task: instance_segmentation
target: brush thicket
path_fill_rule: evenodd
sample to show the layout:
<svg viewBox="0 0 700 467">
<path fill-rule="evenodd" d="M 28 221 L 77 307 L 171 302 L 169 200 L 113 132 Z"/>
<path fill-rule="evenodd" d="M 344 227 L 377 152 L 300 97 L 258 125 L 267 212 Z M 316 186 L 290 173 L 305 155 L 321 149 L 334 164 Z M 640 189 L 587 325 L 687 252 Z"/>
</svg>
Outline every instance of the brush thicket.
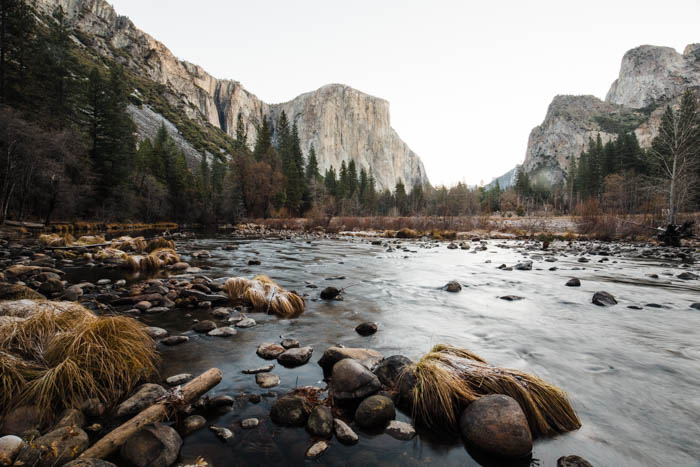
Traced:
<svg viewBox="0 0 700 467">
<path fill-rule="evenodd" d="M 256 311 L 261 311 L 275 314 L 281 316 L 291 316 L 301 314 L 305 308 L 305 303 L 302 297 L 293 292 L 285 290 L 275 283 L 268 276 L 260 275 L 251 280 L 241 277 L 228 279 L 224 286 L 225 293 L 234 301 L 240 302 L 251 307 Z"/>
<path fill-rule="evenodd" d="M 96 397 L 108 404 L 113 404 L 134 388 L 137 383 L 154 373 L 157 357 L 153 340 L 145 332 L 142 323 L 127 317 L 99 317 L 78 304 L 63 302 L 37 302 L 36 312 L 27 318 L 0 326 L 0 390 L 1 413 L 12 406 L 30 403 L 46 410 L 78 406 L 88 398 Z"/>
<path fill-rule="evenodd" d="M 458 422 L 460 414 L 468 404 L 482 396 L 490 394 L 505 394 L 515 399 L 520 405 L 527 418 L 531 430 L 534 436 L 547 436 L 570 431 L 580 428 L 581 424 L 569 402 L 566 393 L 560 389 L 534 376 L 516 370 L 490 367 L 483 359 L 464 349 L 443 345 L 436 346 L 417 363 L 406 370 L 412 372 L 416 383 L 412 390 L 411 399 L 413 415 L 416 420 L 428 427 L 437 431 L 458 432 Z"/>
</svg>

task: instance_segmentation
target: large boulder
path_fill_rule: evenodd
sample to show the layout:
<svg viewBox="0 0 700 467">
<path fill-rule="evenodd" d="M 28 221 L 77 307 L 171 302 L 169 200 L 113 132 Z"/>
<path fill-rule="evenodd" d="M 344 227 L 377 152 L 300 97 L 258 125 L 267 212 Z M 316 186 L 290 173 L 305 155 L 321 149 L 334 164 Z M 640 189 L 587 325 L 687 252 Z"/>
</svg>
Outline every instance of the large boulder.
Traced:
<svg viewBox="0 0 700 467">
<path fill-rule="evenodd" d="M 374 373 L 379 379 L 382 384 L 391 388 L 397 388 L 400 377 L 407 367 L 411 365 L 412 361 L 406 357 L 401 355 L 393 355 L 382 360 L 377 366 L 374 371 Z"/>
<path fill-rule="evenodd" d="M 367 429 L 374 429 L 386 427 L 390 421 L 394 419 L 396 415 L 394 404 L 388 397 L 381 395 L 374 395 L 362 401 L 359 405 L 355 413 L 355 422 L 361 427 Z"/>
<path fill-rule="evenodd" d="M 330 372 L 336 363 L 344 359 L 352 359 L 358 361 L 370 370 L 374 368 L 383 358 L 382 354 L 372 349 L 356 348 L 350 348 L 333 346 L 328 348 L 318 362 L 325 372 Z"/>
<path fill-rule="evenodd" d="M 330 408 L 320 405 L 316 405 L 312 410 L 307 422 L 306 427 L 311 435 L 321 438 L 330 438 L 333 432 L 334 422 L 333 416 Z"/>
<path fill-rule="evenodd" d="M 272 421 L 279 425 L 288 426 L 303 426 L 306 422 L 309 416 L 310 410 L 308 403 L 301 397 L 293 395 L 286 395 L 276 400 L 272 406 L 270 414 Z"/>
<path fill-rule="evenodd" d="M 517 401 L 507 395 L 495 394 L 481 397 L 467 406 L 460 418 L 460 430 L 467 447 L 488 455 L 512 459 L 526 457 L 531 453 L 533 444 L 532 437 L 526 417 Z"/>
<path fill-rule="evenodd" d="M 594 294 L 592 299 L 592 303 L 599 306 L 611 306 L 617 304 L 617 302 L 613 295 L 607 292 L 603 291 L 599 291 Z"/>
<path fill-rule="evenodd" d="M 32 441 L 30 447 L 21 452 L 15 461 L 15 465 L 20 465 L 36 467 L 52 467 L 58 465 L 62 465 L 78 457 L 89 445 L 89 439 L 87 434 L 80 428 L 73 426 L 68 426 L 56 429 Z"/>
<path fill-rule="evenodd" d="M 121 457 L 130 464 L 137 467 L 168 467 L 175 463 L 178 456 L 182 444 L 182 440 L 176 431 L 172 428 L 163 424 L 152 424 L 146 426 L 130 437 L 122 447 L 120 451 Z"/>
<path fill-rule="evenodd" d="M 338 401 L 357 399 L 362 399 L 377 392 L 381 388 L 381 384 L 376 376 L 363 365 L 355 360 L 349 359 L 345 359 L 336 363 L 333 367 L 331 379 L 331 388 L 334 399 Z"/>
<path fill-rule="evenodd" d="M 134 415 L 140 412 L 144 409 L 152 405 L 155 401 L 164 396 L 167 392 L 162 386 L 155 384 L 147 383 L 140 386 L 134 394 L 130 398 L 123 402 L 117 407 L 116 416 L 121 417 Z"/>
<path fill-rule="evenodd" d="M 286 367 L 295 367 L 300 366 L 308 362 L 312 355 L 313 349 L 308 346 L 304 346 L 306 347 L 292 348 L 288 349 L 277 357 L 277 361 L 282 365 Z"/>
</svg>

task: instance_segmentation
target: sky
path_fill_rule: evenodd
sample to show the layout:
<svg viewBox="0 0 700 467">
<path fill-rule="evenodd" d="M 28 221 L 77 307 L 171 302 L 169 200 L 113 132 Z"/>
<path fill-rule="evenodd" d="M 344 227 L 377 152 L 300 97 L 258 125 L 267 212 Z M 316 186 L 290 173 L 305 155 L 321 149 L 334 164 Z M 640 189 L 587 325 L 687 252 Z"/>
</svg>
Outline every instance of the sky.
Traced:
<svg viewBox="0 0 700 467">
<path fill-rule="evenodd" d="M 618 73 L 622 56 L 627 50 L 643 44 L 670 46 L 682 53 L 687 44 L 700 41 L 700 0 L 541 1 L 393 0 L 271 0 L 263 1 L 196 0 L 110 0 L 119 14 L 130 17 L 135 25 L 163 43 L 178 57 L 200 65 L 215 77 L 240 81 L 247 90 L 269 103 L 284 102 L 329 83 L 342 83 L 389 101 L 392 127 L 423 161 L 432 185 L 452 185 L 461 181 L 472 185 L 489 182 L 523 161 L 530 130 L 542 122 L 551 99 L 558 94 L 591 94 L 603 99 Z"/>
</svg>

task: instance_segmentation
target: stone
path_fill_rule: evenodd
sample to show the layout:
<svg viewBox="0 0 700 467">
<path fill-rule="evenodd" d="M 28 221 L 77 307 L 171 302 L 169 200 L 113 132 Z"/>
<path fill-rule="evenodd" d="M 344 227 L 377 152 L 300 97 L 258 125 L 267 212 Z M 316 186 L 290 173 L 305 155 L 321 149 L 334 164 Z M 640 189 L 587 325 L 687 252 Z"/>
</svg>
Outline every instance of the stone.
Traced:
<svg viewBox="0 0 700 467">
<path fill-rule="evenodd" d="M 481 397 L 468 405 L 460 417 L 460 431 L 467 446 L 480 452 L 498 457 L 502 457 L 510 459 L 528 456 L 532 452 L 533 440 L 526 417 L 517 401 L 506 395 L 495 394 Z"/>
<path fill-rule="evenodd" d="M 235 327 L 242 328 L 249 328 L 254 326 L 257 324 L 255 320 L 251 318 L 246 317 L 244 318 L 236 321 L 234 325 Z"/>
<path fill-rule="evenodd" d="M 80 458 L 72 461 L 64 465 L 63 467 L 117 467 L 116 465 L 110 462 L 101 459 L 87 458 Z"/>
<path fill-rule="evenodd" d="M 185 434 L 189 434 L 202 428 L 206 425 L 206 420 L 203 416 L 199 415 L 190 415 L 184 419 L 183 424 L 183 430 Z"/>
<path fill-rule="evenodd" d="M 182 373 L 175 375 L 171 376 L 166 379 L 166 382 L 168 385 L 175 386 L 181 385 L 189 381 L 193 378 L 193 375 L 188 373 Z"/>
<path fill-rule="evenodd" d="M 616 298 L 610 294 L 603 291 L 599 291 L 594 294 L 592 299 L 592 303 L 599 306 L 611 306 L 617 304 Z"/>
<path fill-rule="evenodd" d="M 43 412 L 39 407 L 30 405 L 24 405 L 9 410 L 2 419 L 2 425 L 0 425 L 0 435 L 16 435 L 21 434 L 27 431 L 40 428 L 42 424 L 42 420 Z"/>
<path fill-rule="evenodd" d="M 298 340 L 291 338 L 286 338 L 282 340 L 280 344 L 286 349 L 289 349 L 296 348 L 300 347 L 300 344 Z"/>
<path fill-rule="evenodd" d="M 90 398 L 85 401 L 81 406 L 81 410 L 86 416 L 91 418 L 95 418 L 103 416 L 106 411 L 105 404 L 97 398 Z"/>
<path fill-rule="evenodd" d="M 62 413 L 60 417 L 58 422 L 54 425 L 54 429 L 67 426 L 75 426 L 79 428 L 83 428 L 86 423 L 85 415 L 79 410 L 70 408 L 72 409 L 65 409 Z"/>
<path fill-rule="evenodd" d="M 332 371 L 331 384 L 332 392 L 334 399 L 341 401 L 351 399 L 362 399 L 377 392 L 381 387 L 379 379 L 363 365 L 356 360 L 348 359 L 344 359 L 335 364 Z"/>
<path fill-rule="evenodd" d="M 273 374 L 269 373 L 257 373 L 256 376 L 256 384 L 262 388 L 271 388 L 276 386 L 280 384 L 280 379 L 278 375 Z"/>
<path fill-rule="evenodd" d="M 394 420 L 392 420 L 386 428 L 384 432 L 396 439 L 401 440 L 410 440 L 416 436 L 416 432 L 414 428 L 411 424 L 405 422 Z"/>
<path fill-rule="evenodd" d="M 46 296 L 50 296 L 60 293 L 64 291 L 64 286 L 62 282 L 58 279 L 53 278 L 49 278 L 44 282 L 43 282 L 39 288 L 39 292 Z"/>
<path fill-rule="evenodd" d="M 206 403 L 206 409 L 213 409 L 223 407 L 230 407 L 234 404 L 234 400 L 230 395 L 222 394 L 209 398 Z"/>
<path fill-rule="evenodd" d="M 259 419 L 255 418 L 249 418 L 241 421 L 241 427 L 245 429 L 251 429 L 256 428 L 259 424 L 260 423 Z"/>
<path fill-rule="evenodd" d="M 195 332 L 202 333 L 206 333 L 214 329 L 216 329 L 216 325 L 213 321 L 209 320 L 204 320 L 194 324 L 192 328 Z"/>
<path fill-rule="evenodd" d="M 444 286 L 444 287 L 448 292 L 455 293 L 459 292 L 463 289 L 460 283 L 456 281 L 451 281 Z"/>
<path fill-rule="evenodd" d="M 232 312 L 233 311 L 229 308 L 223 308 L 219 307 L 214 309 L 210 312 L 211 315 L 218 319 L 224 319 L 228 317 Z"/>
<path fill-rule="evenodd" d="M 71 285 L 64 290 L 64 299 L 70 301 L 77 301 L 84 293 L 82 288 L 78 285 Z"/>
<path fill-rule="evenodd" d="M 373 322 L 366 322 L 362 323 L 355 328 L 355 331 L 362 336 L 367 336 L 375 334 L 377 331 L 377 323 Z"/>
<path fill-rule="evenodd" d="M 271 409 L 270 416 L 273 422 L 279 425 L 286 426 L 304 426 L 308 418 L 310 411 L 307 403 L 302 397 L 291 395 L 287 395 L 277 399 L 273 404 Z"/>
<path fill-rule="evenodd" d="M 684 272 L 680 274 L 676 277 L 682 280 L 696 280 L 700 278 L 700 276 L 697 275 L 689 272 Z M 41 292 L 41 287 L 40 290 Z"/>
<path fill-rule="evenodd" d="M 151 406 L 155 401 L 164 396 L 167 392 L 162 386 L 150 383 L 147 383 L 140 386 L 133 395 L 119 405 L 116 410 L 116 416 L 119 417 L 132 416 L 140 412 L 144 409 Z"/>
<path fill-rule="evenodd" d="M 499 298 L 506 301 L 517 301 L 522 300 L 525 298 L 520 296 L 514 295 L 506 295 L 499 297 Z"/>
<path fill-rule="evenodd" d="M 355 413 L 355 421 L 361 428 L 370 429 L 383 428 L 387 426 L 389 422 L 395 418 L 396 413 L 393 401 L 388 397 L 381 395 L 373 395 L 363 400 L 359 405 Z"/>
<path fill-rule="evenodd" d="M 517 270 L 527 271 L 532 270 L 532 261 L 523 261 L 525 262 L 517 263 L 514 267 L 514 269 Z"/>
<path fill-rule="evenodd" d="M 454 250 L 459 248 L 458 245 L 453 242 L 452 242 L 447 245 L 447 249 L 451 249 Z"/>
<path fill-rule="evenodd" d="M 568 456 L 564 456 L 560 457 L 557 461 L 557 467 L 593 467 L 593 465 L 581 457 L 574 455 L 570 455 Z"/>
<path fill-rule="evenodd" d="M 46 297 L 25 285 L 4 283 L 0 282 L 0 301 L 7 300 L 21 300 L 25 299 L 40 300 L 46 299 Z"/>
<path fill-rule="evenodd" d="M 134 309 L 135 308 L 143 312 L 152 308 L 152 303 L 148 301 L 140 301 L 134 305 Z"/>
<path fill-rule="evenodd" d="M 373 369 L 383 358 L 382 354 L 372 349 L 341 347 L 333 346 L 326 349 L 318 363 L 323 368 L 325 372 L 330 372 L 335 364 L 339 361 L 347 358 L 356 360 L 369 369 Z"/>
<path fill-rule="evenodd" d="M 309 361 L 312 355 L 313 351 L 311 347 L 305 346 L 306 347 L 292 348 L 287 350 L 281 354 L 277 357 L 277 361 L 282 365 L 286 367 L 295 367 L 303 365 Z"/>
<path fill-rule="evenodd" d="M 263 343 L 258 346 L 256 351 L 257 355 L 264 359 L 269 360 L 275 359 L 287 350 L 279 344 L 271 343 Z"/>
<path fill-rule="evenodd" d="M 341 293 L 341 290 L 340 290 L 335 287 L 330 286 L 322 290 L 320 294 L 320 298 L 326 300 L 330 300 L 335 299 L 339 297 Z"/>
<path fill-rule="evenodd" d="M 169 467 L 176 461 L 182 444 L 182 440 L 178 433 L 172 428 L 160 423 L 147 425 L 129 438 L 120 449 L 120 454 L 122 458 L 135 467 Z"/>
<path fill-rule="evenodd" d="M 401 355 L 393 355 L 382 360 L 377 366 L 374 371 L 374 373 L 378 378 L 382 384 L 391 388 L 398 388 L 399 379 L 406 367 L 412 364 L 412 361 L 406 357 Z"/>
<path fill-rule="evenodd" d="M 20 437 L 13 435 L 7 435 L 0 438 L 0 465 L 4 466 L 8 466 L 12 464 L 14 459 L 25 445 L 24 441 Z"/>
<path fill-rule="evenodd" d="M 224 427 L 210 426 L 209 429 L 215 433 L 221 440 L 225 441 L 229 439 L 233 438 L 234 435 L 232 431 Z"/>
<path fill-rule="evenodd" d="M 250 260 L 249 260 L 247 264 L 250 266 L 259 265 L 262 263 L 258 260 L 252 259 Z"/>
<path fill-rule="evenodd" d="M 233 336 L 237 334 L 236 330 L 228 326 L 223 327 L 217 328 L 212 330 L 207 333 L 209 336 L 218 337 L 228 337 Z"/>
<path fill-rule="evenodd" d="M 341 419 L 335 418 L 334 421 L 334 431 L 337 439 L 340 442 L 347 445 L 351 445 L 357 443 L 359 439 L 358 435 L 343 421 Z"/>
<path fill-rule="evenodd" d="M 326 441 L 321 440 L 315 443 L 306 451 L 305 456 L 308 459 L 315 459 L 319 457 L 327 450 L 329 446 Z"/>
<path fill-rule="evenodd" d="M 320 438 L 330 438 L 333 432 L 334 420 L 330 408 L 322 405 L 317 405 L 312 410 L 307 421 L 306 426 L 307 431 L 313 436 Z"/>
<path fill-rule="evenodd" d="M 244 374 L 255 374 L 268 372 L 272 370 L 275 366 L 274 364 L 270 364 L 265 366 L 252 369 L 242 370 L 243 375 Z"/>
<path fill-rule="evenodd" d="M 160 342 L 165 345 L 169 346 L 173 346 L 181 344 L 189 341 L 189 337 L 187 336 L 177 335 L 179 336 L 173 336 L 167 337 L 161 340 Z"/>
<path fill-rule="evenodd" d="M 44 435 L 33 440 L 30 446 L 19 454 L 15 460 L 14 465 L 22 465 L 36 467 L 52 467 L 58 465 L 62 465 L 78 457 L 89 445 L 89 439 L 87 434 L 80 428 L 73 426 L 65 426 L 54 430 Z"/>
<path fill-rule="evenodd" d="M 569 280 L 568 280 L 565 285 L 569 287 L 579 287 L 581 284 L 580 280 L 577 278 L 573 278 Z"/>
<path fill-rule="evenodd" d="M 698 303 L 694 303 L 690 305 L 690 309 L 691 308 L 695 309 L 700 310 L 700 302 L 696 302 Z"/>
</svg>

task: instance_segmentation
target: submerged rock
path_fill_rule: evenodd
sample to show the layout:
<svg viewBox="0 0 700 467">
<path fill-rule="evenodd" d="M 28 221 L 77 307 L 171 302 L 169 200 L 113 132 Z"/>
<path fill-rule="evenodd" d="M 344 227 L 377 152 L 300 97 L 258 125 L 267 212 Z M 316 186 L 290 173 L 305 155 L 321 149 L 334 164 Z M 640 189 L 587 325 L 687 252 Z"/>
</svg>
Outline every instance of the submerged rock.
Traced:
<svg viewBox="0 0 700 467">
<path fill-rule="evenodd" d="M 324 289 L 320 294 L 320 298 L 326 300 L 331 300 L 336 298 L 340 295 L 341 291 L 341 290 L 331 286 Z"/>
<path fill-rule="evenodd" d="M 257 373 L 256 376 L 256 382 L 260 387 L 265 389 L 274 387 L 280 384 L 280 380 L 279 376 L 269 373 Z"/>
<path fill-rule="evenodd" d="M 195 332 L 203 333 L 207 333 L 217 328 L 216 324 L 213 321 L 209 320 L 204 320 L 194 324 L 192 328 Z"/>
<path fill-rule="evenodd" d="M 355 328 L 355 331 L 359 334 L 363 336 L 367 336 L 375 334 L 377 331 L 377 323 L 373 322 L 366 322 L 362 323 Z"/>
<path fill-rule="evenodd" d="M 203 416 L 199 415 L 191 415 L 184 419 L 183 424 L 183 430 L 185 434 L 189 434 L 202 428 L 206 425 L 206 420 Z"/>
<path fill-rule="evenodd" d="M 213 425 L 208 428 L 212 431 L 222 440 L 225 441 L 229 439 L 233 438 L 234 435 L 232 431 L 226 428 L 214 426 Z"/>
<path fill-rule="evenodd" d="M 288 395 L 280 398 L 275 401 L 271 409 L 270 416 L 273 422 L 280 425 L 287 426 L 303 426 L 307 421 L 309 414 L 309 409 L 305 400 L 298 396 Z"/>
<path fill-rule="evenodd" d="M 609 292 L 599 291 L 594 294 L 592 299 L 592 303 L 599 306 L 609 306 L 614 305 L 618 303 L 614 297 L 614 296 L 608 293 Z"/>
<path fill-rule="evenodd" d="M 334 399 L 338 400 L 361 399 L 378 391 L 381 387 L 379 379 L 363 365 L 356 360 L 348 359 L 344 359 L 335 364 L 332 371 L 331 385 Z"/>
<path fill-rule="evenodd" d="M 499 297 L 500 299 L 508 301 L 516 301 L 523 300 L 524 298 L 524 297 L 513 295 L 505 295 L 507 296 L 503 296 Z"/>
<path fill-rule="evenodd" d="M 577 278 L 573 278 L 569 280 L 568 280 L 565 285 L 569 287 L 579 287 L 581 284 L 580 280 Z"/>
<path fill-rule="evenodd" d="M 208 332 L 207 335 L 215 337 L 228 337 L 233 336 L 237 334 L 236 330 L 228 326 L 224 326 L 226 327 L 222 327 L 214 329 Z"/>
<path fill-rule="evenodd" d="M 116 465 L 110 462 L 101 459 L 87 458 L 80 458 L 72 461 L 64 465 L 63 467 L 117 467 Z"/>
<path fill-rule="evenodd" d="M 460 430 L 463 438 L 468 447 L 497 457 L 514 458 L 525 457 L 531 453 L 533 444 L 532 437 L 526 417 L 517 401 L 506 395 L 495 394 L 482 397 L 469 404 L 460 417 Z"/>
<path fill-rule="evenodd" d="M 252 369 L 242 370 L 243 375 L 244 374 L 255 374 L 268 372 L 272 370 L 275 366 L 274 364 L 270 364 L 262 367 Z"/>
<path fill-rule="evenodd" d="M 358 435 L 343 421 L 335 417 L 334 422 L 334 431 L 337 439 L 340 442 L 347 445 L 351 445 L 357 443 L 359 439 Z"/>
<path fill-rule="evenodd" d="M 689 272 L 684 272 L 678 275 L 677 274 L 677 278 L 684 280 L 696 280 L 700 278 L 700 276 L 697 275 Z"/>
<path fill-rule="evenodd" d="M 330 438 L 333 432 L 334 420 L 330 408 L 321 405 L 317 405 L 312 410 L 306 424 L 307 429 L 311 435 L 322 438 Z"/>
<path fill-rule="evenodd" d="M 527 271 L 532 270 L 532 261 L 526 261 L 519 263 L 514 266 L 514 269 L 517 270 Z"/>
<path fill-rule="evenodd" d="M 249 418 L 241 421 L 241 427 L 245 429 L 251 429 L 256 428 L 259 424 L 260 423 L 259 419 L 255 418 Z"/>
<path fill-rule="evenodd" d="M 382 428 L 387 426 L 389 422 L 395 418 L 396 414 L 394 404 L 392 400 L 385 396 L 379 395 L 374 395 L 363 400 L 358 407 L 355 413 L 355 421 L 360 427 L 368 429 L 375 428 Z"/>
</svg>

